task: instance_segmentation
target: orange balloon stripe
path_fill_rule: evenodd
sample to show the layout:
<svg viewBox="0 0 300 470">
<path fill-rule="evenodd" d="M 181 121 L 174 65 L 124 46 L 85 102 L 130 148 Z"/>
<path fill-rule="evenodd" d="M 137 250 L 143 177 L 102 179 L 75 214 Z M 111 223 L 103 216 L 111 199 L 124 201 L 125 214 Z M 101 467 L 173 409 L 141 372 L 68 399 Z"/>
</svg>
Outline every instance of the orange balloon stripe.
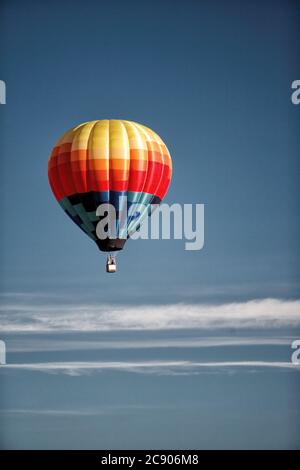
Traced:
<svg viewBox="0 0 300 470">
<path fill-rule="evenodd" d="M 66 133 L 61 140 L 54 148 L 49 160 L 49 182 L 56 198 L 60 200 L 67 196 L 79 193 L 84 193 L 92 191 L 129 191 L 149 193 L 162 199 L 166 192 L 170 183 L 172 172 L 172 162 L 167 148 L 158 136 L 148 129 L 127 121 L 120 121 L 126 128 L 126 133 L 135 128 L 135 134 L 128 133 L 128 141 L 112 141 L 113 149 L 112 154 L 100 139 L 105 137 L 96 130 L 97 126 L 102 126 L 102 121 L 96 121 L 92 128 L 89 122 L 81 126 L 79 130 L 75 128 Z M 118 131 L 118 121 L 112 121 L 114 132 Z M 145 148 L 137 148 L 137 143 Z M 90 126 L 85 133 L 85 126 Z M 109 132 L 109 124 L 106 131 Z M 107 141 L 105 145 L 110 145 Z M 130 147 L 125 148 L 125 144 Z"/>
<path fill-rule="evenodd" d="M 56 198 L 60 200 L 66 196 L 70 196 L 78 192 L 82 193 L 90 191 L 106 191 L 110 190 L 119 191 L 141 191 L 158 196 L 162 199 L 168 188 L 170 180 L 170 167 L 154 162 L 149 162 L 148 171 L 130 171 L 130 178 L 124 180 L 121 173 L 117 176 L 118 172 L 110 170 L 110 178 L 107 178 L 107 172 L 103 171 L 75 171 L 71 169 L 72 165 L 70 163 L 57 166 L 49 170 L 49 179 L 51 186 Z M 161 184 L 159 190 L 157 190 L 157 179 L 165 179 L 165 184 Z M 58 166 L 59 168 L 59 181 L 61 185 L 58 182 Z M 70 173 L 74 176 L 70 179 Z"/>
</svg>

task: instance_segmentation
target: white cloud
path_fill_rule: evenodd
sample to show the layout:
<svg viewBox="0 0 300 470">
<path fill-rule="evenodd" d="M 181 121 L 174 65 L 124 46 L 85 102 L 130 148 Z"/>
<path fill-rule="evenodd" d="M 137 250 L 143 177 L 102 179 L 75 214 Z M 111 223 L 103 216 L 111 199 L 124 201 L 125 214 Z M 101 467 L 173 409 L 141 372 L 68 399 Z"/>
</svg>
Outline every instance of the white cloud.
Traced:
<svg viewBox="0 0 300 470">
<path fill-rule="evenodd" d="M 165 405 L 161 406 L 157 405 L 139 404 L 134 404 L 114 405 L 106 404 L 108 405 L 98 406 L 94 408 L 80 409 L 42 409 L 24 409 L 20 408 L 14 409 L 0 409 L 0 414 L 4 415 L 17 414 L 22 415 L 61 416 L 87 416 L 110 415 L 115 413 L 119 414 L 125 412 L 137 410 L 147 410 L 171 408 L 170 405 Z"/>
<path fill-rule="evenodd" d="M 41 305 L 26 303 L 25 298 L 23 303 L 9 303 L 0 305 L 1 321 L 1 331 L 12 332 L 24 331 L 31 332 L 72 331 L 99 331 L 122 330 L 149 330 L 199 328 L 215 329 L 220 328 L 254 328 L 296 326 L 300 326 L 300 300 L 295 301 L 271 299 L 255 300 L 244 302 L 229 303 L 218 305 L 192 304 L 145 305 L 133 306 L 65 305 Z"/>
<path fill-rule="evenodd" d="M 139 373 L 161 375 L 177 375 L 181 374 L 190 375 L 203 372 L 205 370 L 211 370 L 215 369 L 220 370 L 233 370 L 237 368 L 246 368 L 249 370 L 256 370 L 260 368 L 275 368 L 300 370 L 300 367 L 290 362 L 270 361 L 219 361 L 205 362 L 183 361 L 120 361 L 110 362 L 56 362 L 34 363 L 8 364 L 1 367 L 3 371 L 13 369 L 34 371 L 52 373 L 62 373 L 68 375 L 74 376 L 92 373 L 98 371 L 112 370 Z"/>
<path fill-rule="evenodd" d="M 72 416 L 76 415 L 81 416 L 90 416 L 102 414 L 105 414 L 105 412 L 98 411 L 92 410 L 93 411 L 85 410 L 73 410 L 45 409 L 4 409 L 0 410 L 0 414 L 17 414 L 24 415 L 22 414 L 28 415 L 26 414 L 35 415 L 40 415 L 67 416 L 69 415 Z"/>
<path fill-rule="evenodd" d="M 270 338 L 260 337 L 238 337 L 220 336 L 222 337 L 211 336 L 199 337 L 181 336 L 158 338 L 155 337 L 155 332 L 152 332 L 154 337 L 139 339 L 135 336 L 129 340 L 123 339 L 109 340 L 100 338 L 99 340 L 84 340 L 80 339 L 74 340 L 70 340 L 65 334 L 61 340 L 55 332 L 55 337 L 47 337 L 47 341 L 42 337 L 24 337 L 23 335 L 9 339 L 9 353 L 21 352 L 70 351 L 92 350 L 94 351 L 106 349 L 156 349 L 161 348 L 165 349 L 172 348 L 203 348 L 237 346 L 281 346 L 285 345 L 290 346 L 295 337 L 274 337 Z"/>
</svg>

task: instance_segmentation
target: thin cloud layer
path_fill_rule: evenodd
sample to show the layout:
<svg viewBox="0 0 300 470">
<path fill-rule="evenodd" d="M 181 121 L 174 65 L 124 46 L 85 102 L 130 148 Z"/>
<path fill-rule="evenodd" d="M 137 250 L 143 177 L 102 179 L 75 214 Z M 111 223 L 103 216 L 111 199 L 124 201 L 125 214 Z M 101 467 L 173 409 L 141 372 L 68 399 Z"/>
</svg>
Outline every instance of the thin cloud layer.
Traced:
<svg viewBox="0 0 300 470">
<path fill-rule="evenodd" d="M 7 371 L 11 369 L 24 370 L 51 373 L 61 373 L 74 376 L 103 371 L 111 370 L 138 373 L 146 374 L 165 375 L 189 375 L 198 374 L 208 369 L 212 370 L 215 369 L 221 371 L 225 369 L 230 370 L 234 370 L 237 368 L 246 368 L 251 371 L 261 368 L 272 368 L 291 369 L 300 371 L 300 367 L 290 362 L 270 361 L 233 361 L 215 362 L 173 361 L 131 361 L 110 362 L 56 362 L 34 363 L 10 364 L 2 366 L 2 370 Z"/>
<path fill-rule="evenodd" d="M 88 416 L 86 417 L 95 416 L 110 415 L 117 414 L 135 411 L 144 410 L 142 411 L 148 410 L 149 412 L 163 408 L 164 409 L 174 409 L 169 405 L 165 405 L 160 406 L 144 404 L 133 404 L 129 404 L 121 405 L 111 405 L 107 404 L 103 406 L 97 405 L 99 406 L 91 408 L 83 409 L 68 409 L 46 409 L 42 408 L 38 409 L 26 408 L 0 409 L 0 415 L 20 415 L 55 416 L 71 417 L 76 416 Z"/>
<path fill-rule="evenodd" d="M 149 305 L 129 306 L 67 305 L 39 305 L 27 303 L 25 299 L 23 303 L 10 303 L 4 304 L 0 307 L 1 319 L 1 332 L 17 332 L 86 331 L 139 330 L 188 329 L 198 328 L 205 329 L 228 328 L 268 328 L 294 326 L 300 326 L 300 300 L 293 301 L 272 299 L 256 300 L 218 305 L 190 304 Z"/>
<path fill-rule="evenodd" d="M 152 337 L 140 339 L 135 337 L 125 340 L 121 338 L 117 340 L 108 340 L 101 337 L 97 341 L 93 340 L 84 340 L 80 339 L 74 340 L 70 340 L 68 336 L 64 335 L 63 336 L 52 333 L 51 337 L 47 336 L 47 342 L 44 337 L 36 336 L 24 337 L 24 335 L 19 335 L 15 338 L 10 338 L 9 343 L 9 353 L 22 352 L 80 351 L 80 350 L 89 351 L 127 349 L 166 349 L 170 348 L 183 349 L 216 348 L 220 347 L 241 346 L 290 346 L 295 337 L 273 337 L 269 338 L 261 337 L 235 337 L 225 336 L 217 337 L 213 336 L 197 337 L 183 337 L 184 333 L 179 337 L 165 337 L 161 339 L 155 338 L 155 330 L 150 333 Z"/>
</svg>

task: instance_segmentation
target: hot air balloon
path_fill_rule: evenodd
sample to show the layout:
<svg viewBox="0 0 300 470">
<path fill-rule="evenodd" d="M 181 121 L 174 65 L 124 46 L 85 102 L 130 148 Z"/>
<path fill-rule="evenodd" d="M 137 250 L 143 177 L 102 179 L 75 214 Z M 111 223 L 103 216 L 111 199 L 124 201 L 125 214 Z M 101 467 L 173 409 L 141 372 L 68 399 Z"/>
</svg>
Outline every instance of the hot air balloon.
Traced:
<svg viewBox="0 0 300 470">
<path fill-rule="evenodd" d="M 139 228 L 144 218 L 151 214 L 151 209 L 161 202 L 167 191 L 172 177 L 172 162 L 168 149 L 160 137 L 150 129 L 140 124 L 124 120 L 96 120 L 81 124 L 69 130 L 58 140 L 51 153 L 48 164 L 48 175 L 50 185 L 55 197 L 65 212 L 97 245 L 100 250 L 109 253 L 106 267 L 108 272 L 115 272 L 116 266 L 114 252 L 122 250 L 127 238 Z M 117 215 L 116 233 L 114 238 L 98 239 L 96 229 L 100 218 L 97 214 L 97 208 L 102 204 L 108 204 L 113 206 Z M 130 213 L 130 207 L 136 203 L 144 205 L 146 209 L 128 217 L 126 227 L 128 235 L 124 235 L 124 228 L 118 222 L 118 216 L 123 208 Z"/>
</svg>

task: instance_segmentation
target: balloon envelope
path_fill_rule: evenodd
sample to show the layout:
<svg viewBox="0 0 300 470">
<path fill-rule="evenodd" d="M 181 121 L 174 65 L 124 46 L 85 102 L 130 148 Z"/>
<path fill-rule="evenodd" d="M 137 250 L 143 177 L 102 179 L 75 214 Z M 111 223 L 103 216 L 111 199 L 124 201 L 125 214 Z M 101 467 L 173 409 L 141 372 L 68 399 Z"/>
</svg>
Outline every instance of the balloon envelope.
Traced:
<svg viewBox="0 0 300 470">
<path fill-rule="evenodd" d="M 128 213 L 132 204 L 144 204 L 148 210 L 139 212 L 127 219 L 127 231 L 132 234 L 139 227 L 146 215 L 151 212 L 151 206 L 159 204 L 167 192 L 171 180 L 172 170 L 171 158 L 167 147 L 158 135 L 150 129 L 138 123 L 122 120 L 99 120 L 84 123 L 69 130 L 56 143 L 49 158 L 48 171 L 50 185 L 55 196 L 61 206 L 67 214 L 88 236 L 94 240 L 102 251 L 114 251 L 122 249 L 126 239 L 121 231 L 125 229 L 118 222 L 118 217 L 125 204 Z M 96 233 L 96 226 L 101 218 L 95 214 L 98 206 L 104 203 L 109 203 L 113 205 L 117 214 L 116 235 L 113 239 L 99 240 Z"/>
</svg>

